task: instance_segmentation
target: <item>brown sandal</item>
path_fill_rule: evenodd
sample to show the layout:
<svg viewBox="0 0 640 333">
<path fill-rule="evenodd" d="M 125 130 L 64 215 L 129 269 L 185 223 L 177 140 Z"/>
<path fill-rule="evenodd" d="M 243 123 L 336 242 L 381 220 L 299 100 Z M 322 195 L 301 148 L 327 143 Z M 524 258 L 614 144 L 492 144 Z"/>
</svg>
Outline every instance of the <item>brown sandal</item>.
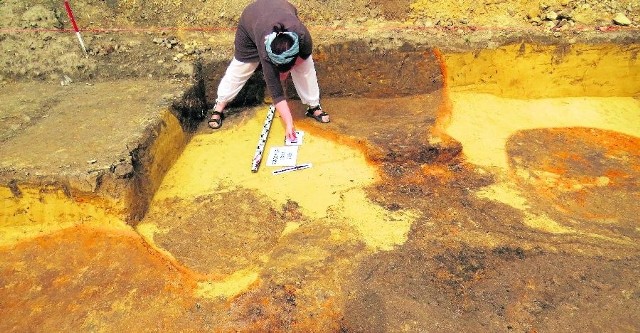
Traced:
<svg viewBox="0 0 640 333">
<path fill-rule="evenodd" d="M 320 105 L 317 106 L 313 107 L 308 107 L 306 112 L 306 116 L 309 117 L 313 118 L 317 121 L 321 123 L 329 123 L 330 121 L 331 120 L 324 121 L 322 117 L 329 116 L 329 114 L 323 111 Z M 317 115 L 314 113 L 319 110 L 323 112 Z"/>
<path fill-rule="evenodd" d="M 222 120 L 223 121 L 225 117 L 223 113 L 218 111 L 214 111 L 211 113 L 211 117 L 215 116 L 216 115 L 220 117 L 218 118 L 210 118 L 208 122 L 208 126 L 213 129 L 217 129 L 221 128 L 222 124 Z"/>
</svg>

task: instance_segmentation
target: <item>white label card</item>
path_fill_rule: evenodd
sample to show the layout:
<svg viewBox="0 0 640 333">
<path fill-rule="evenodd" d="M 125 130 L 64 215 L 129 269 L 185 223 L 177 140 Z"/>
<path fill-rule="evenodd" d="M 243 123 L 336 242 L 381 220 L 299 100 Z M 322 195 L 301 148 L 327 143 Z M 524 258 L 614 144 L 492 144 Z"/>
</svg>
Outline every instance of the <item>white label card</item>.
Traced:
<svg viewBox="0 0 640 333">
<path fill-rule="evenodd" d="M 267 161 L 267 166 L 295 166 L 297 160 L 298 146 L 283 146 L 279 147 L 272 147 L 270 150 Z"/>
<path fill-rule="evenodd" d="M 294 141 L 289 140 L 285 135 L 285 145 L 288 146 L 298 146 L 302 145 L 304 136 L 304 132 L 302 131 L 296 131 L 296 140 Z"/>
</svg>

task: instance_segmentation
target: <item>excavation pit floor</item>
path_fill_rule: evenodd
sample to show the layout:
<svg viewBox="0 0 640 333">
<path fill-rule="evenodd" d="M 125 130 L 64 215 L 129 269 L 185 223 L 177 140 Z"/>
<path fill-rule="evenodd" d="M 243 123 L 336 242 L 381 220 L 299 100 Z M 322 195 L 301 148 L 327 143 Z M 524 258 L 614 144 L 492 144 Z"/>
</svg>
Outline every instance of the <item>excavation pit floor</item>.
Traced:
<svg viewBox="0 0 640 333">
<path fill-rule="evenodd" d="M 274 176 L 264 160 L 257 174 L 250 171 L 251 161 L 267 110 L 266 104 L 230 114 L 221 130 L 213 132 L 202 123 L 160 182 L 143 219 L 133 225 L 108 212 L 79 216 L 64 198 L 66 194 L 22 191 L 19 201 L 11 187 L 5 190 L 0 252 L 0 328 L 4 331 L 296 331 L 350 332 L 489 331 L 637 331 L 640 320 L 639 247 L 640 100 L 630 97 L 585 97 L 518 99 L 454 89 L 427 94 L 394 98 L 328 98 L 322 104 L 333 120 L 325 126 L 303 116 L 303 105 L 293 105 L 297 129 L 306 132 L 297 161 L 313 163 L 312 168 Z M 284 131 L 276 116 L 265 151 L 283 143 Z M 11 203 L 30 199 L 37 212 L 7 214 Z M 31 130 L 82 133 L 62 124 L 56 128 L 44 126 Z M 16 214 L 27 215 L 32 220 L 15 225 Z M 82 166 L 98 163 L 88 156 L 80 156 Z M 92 135 L 103 136 L 107 130 L 95 130 Z"/>
<path fill-rule="evenodd" d="M 639 158 L 640 150 L 640 8 L 637 0 L 516 1 L 334 0 L 291 1 L 313 37 L 314 55 L 324 109 L 331 114 L 332 123 L 323 125 L 303 116 L 303 106 L 295 104 L 296 127 L 306 133 L 298 161 L 313 163 L 311 168 L 276 176 L 263 162 L 258 173 L 250 173 L 250 164 L 268 105 L 232 110 L 220 131 L 212 132 L 198 119 L 205 104 L 213 105 L 216 87 L 233 54 L 233 40 L 239 17 L 250 0 L 102 1 L 0 0 L 0 270 L 0 332 L 636 332 L 640 332 Z M 263 100 L 264 86 L 257 74 L 240 103 L 253 106 Z M 283 128 L 276 117 L 267 147 L 282 144 Z"/>
</svg>

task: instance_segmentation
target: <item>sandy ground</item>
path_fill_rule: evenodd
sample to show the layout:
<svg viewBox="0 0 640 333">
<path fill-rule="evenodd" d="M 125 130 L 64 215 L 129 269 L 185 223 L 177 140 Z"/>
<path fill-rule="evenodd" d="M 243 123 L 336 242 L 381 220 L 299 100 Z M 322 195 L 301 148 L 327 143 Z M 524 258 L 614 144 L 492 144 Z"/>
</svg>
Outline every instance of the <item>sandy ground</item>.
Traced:
<svg viewBox="0 0 640 333">
<path fill-rule="evenodd" d="M 517 332 L 640 331 L 640 259 L 638 213 L 640 166 L 640 115 L 637 25 L 640 7 L 633 1 L 480 2 L 460 1 L 299 1 L 300 14 L 316 32 L 318 66 L 332 122 L 324 127 L 302 116 L 302 106 L 295 103 L 296 126 L 306 133 L 299 160 L 313 162 L 313 168 L 274 177 L 264 163 L 257 175 L 247 171 L 267 106 L 260 105 L 233 110 L 221 131 L 211 133 L 202 122 L 190 133 L 167 108 L 191 83 L 201 64 L 208 98 L 230 53 L 232 30 L 245 1 L 102 1 L 72 4 L 90 51 L 85 58 L 73 35 L 55 29 L 71 27 L 59 2 L 43 1 L 26 4 L 10 0 L 0 5 L 2 102 L 0 132 L 3 184 L 0 188 L 0 330 L 10 332 L 38 331 L 405 332 L 513 331 Z M 138 221 L 122 218 L 123 202 L 140 187 L 154 194 Z M 145 178 L 134 178 L 140 168 L 130 151 L 146 150 L 154 168 Z M 276 118 L 267 147 L 279 145 L 284 134 Z M 60 185 L 72 170 L 78 183 Z M 399 58 L 413 64 L 394 71 Z M 25 179 L 40 179 L 37 187 L 24 186 Z M 109 196 L 86 195 L 105 188 Z M 96 177 L 97 169 L 117 178 Z M 349 54 L 356 71 L 342 61 Z M 147 138 L 162 139 L 146 146 Z M 355 44 L 333 45 L 345 39 Z"/>
</svg>

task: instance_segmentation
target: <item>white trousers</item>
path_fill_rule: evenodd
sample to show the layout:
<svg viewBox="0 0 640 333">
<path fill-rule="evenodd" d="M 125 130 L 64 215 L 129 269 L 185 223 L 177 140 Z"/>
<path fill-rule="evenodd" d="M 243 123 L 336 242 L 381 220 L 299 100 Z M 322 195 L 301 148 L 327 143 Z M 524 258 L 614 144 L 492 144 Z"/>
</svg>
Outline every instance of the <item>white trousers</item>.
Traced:
<svg viewBox="0 0 640 333">
<path fill-rule="evenodd" d="M 320 95 L 315 66 L 311 55 L 305 60 L 299 58 L 296 64 L 292 67 L 291 72 L 292 79 L 297 93 L 303 103 L 312 107 L 319 105 L 320 101 Z M 260 63 L 244 63 L 239 61 L 234 57 L 227 69 L 218 87 L 216 102 L 227 103 L 234 99 L 257 68 Z"/>
</svg>

